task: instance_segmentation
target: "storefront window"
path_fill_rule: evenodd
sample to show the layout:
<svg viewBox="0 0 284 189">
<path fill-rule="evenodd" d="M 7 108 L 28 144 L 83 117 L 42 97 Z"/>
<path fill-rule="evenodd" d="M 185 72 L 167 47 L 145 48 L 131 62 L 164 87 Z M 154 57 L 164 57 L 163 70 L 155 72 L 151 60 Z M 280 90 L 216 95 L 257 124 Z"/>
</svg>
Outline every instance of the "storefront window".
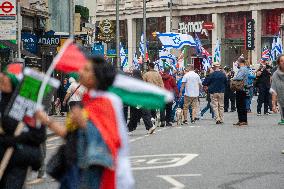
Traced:
<svg viewBox="0 0 284 189">
<path fill-rule="evenodd" d="M 251 12 L 237 12 L 235 13 L 226 13 L 225 16 L 225 38 L 228 39 L 243 39 L 244 37 L 245 23 L 245 19 L 252 19 Z"/>
<path fill-rule="evenodd" d="M 273 11 L 271 10 L 266 10 L 262 11 L 262 36 L 273 36 L 278 35 L 280 28 L 281 18 L 281 14 L 284 13 L 284 9 L 274 9 Z"/>
</svg>

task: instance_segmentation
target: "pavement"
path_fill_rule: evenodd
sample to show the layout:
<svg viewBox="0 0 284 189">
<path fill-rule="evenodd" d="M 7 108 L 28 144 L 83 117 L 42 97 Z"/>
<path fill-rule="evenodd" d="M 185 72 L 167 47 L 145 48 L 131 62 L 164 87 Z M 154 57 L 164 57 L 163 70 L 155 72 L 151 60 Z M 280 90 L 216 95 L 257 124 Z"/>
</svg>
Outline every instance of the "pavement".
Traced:
<svg viewBox="0 0 284 189">
<path fill-rule="evenodd" d="M 179 127 L 170 127 L 158 128 L 154 135 L 146 135 L 146 131 L 143 125 L 139 125 L 137 129 L 129 138 L 132 167 L 136 183 L 135 188 L 140 189 L 216 189 L 284 189 L 284 155 L 280 153 L 284 148 L 284 126 L 276 125 L 281 115 L 275 114 L 267 116 L 256 116 L 256 113 L 248 114 L 249 127 L 238 127 L 231 125 L 237 121 L 237 112 L 232 113 L 225 113 L 225 123 L 222 125 L 216 125 L 208 112 L 205 116 L 205 119 L 198 121 L 194 125 L 190 124 Z M 48 177 L 41 182 L 27 185 L 26 189 L 49 189 L 58 187 L 57 183 Z M 50 135 L 47 142 L 47 160 L 54 153 L 62 141 L 59 137 Z M 31 174 L 27 180 L 35 179 L 35 174 Z M 253 110 L 255 113 L 256 101 L 254 97 L 253 106 Z M 204 99 L 202 99 L 202 108 L 205 104 Z"/>
</svg>

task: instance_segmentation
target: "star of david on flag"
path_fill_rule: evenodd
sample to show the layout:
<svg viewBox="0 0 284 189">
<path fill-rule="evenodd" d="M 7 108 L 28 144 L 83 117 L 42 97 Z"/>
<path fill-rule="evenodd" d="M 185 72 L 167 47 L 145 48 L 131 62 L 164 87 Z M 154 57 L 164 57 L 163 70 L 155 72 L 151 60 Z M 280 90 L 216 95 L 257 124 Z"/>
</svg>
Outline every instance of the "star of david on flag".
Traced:
<svg viewBox="0 0 284 189">
<path fill-rule="evenodd" d="M 128 66 L 128 59 L 126 55 L 125 51 L 121 43 L 120 44 L 120 52 L 121 66 L 123 68 L 127 68 Z"/>
<path fill-rule="evenodd" d="M 195 41 L 192 36 L 187 34 L 173 33 L 161 33 L 157 32 L 157 35 L 163 46 L 163 48 L 174 48 L 179 49 L 186 45 L 193 46 L 197 45 L 196 44 Z"/>
<path fill-rule="evenodd" d="M 283 49 L 282 40 L 280 36 L 280 32 L 279 35 L 277 37 L 275 48 L 276 53 L 276 57 L 277 57 L 282 54 L 283 54 Z"/>
</svg>

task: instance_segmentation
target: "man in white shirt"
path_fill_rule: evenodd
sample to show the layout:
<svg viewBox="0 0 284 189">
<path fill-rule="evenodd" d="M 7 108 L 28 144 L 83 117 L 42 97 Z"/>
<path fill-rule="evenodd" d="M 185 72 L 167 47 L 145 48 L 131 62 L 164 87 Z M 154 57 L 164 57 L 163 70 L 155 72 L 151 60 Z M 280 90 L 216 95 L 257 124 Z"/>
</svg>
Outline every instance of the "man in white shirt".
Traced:
<svg viewBox="0 0 284 189">
<path fill-rule="evenodd" d="M 194 72 L 194 66 L 192 65 L 188 65 L 187 70 L 188 68 L 188 73 L 185 74 L 182 80 L 182 82 L 181 91 L 179 96 L 181 97 L 182 96 L 182 92 L 184 89 L 185 87 L 184 102 L 184 106 L 183 110 L 184 114 L 184 123 L 187 124 L 187 121 L 188 109 L 190 105 L 192 109 L 192 118 L 191 123 L 195 123 L 196 117 L 198 110 L 198 99 L 201 86 L 202 88 L 202 83 L 200 77 L 197 73 Z"/>
<path fill-rule="evenodd" d="M 69 107 L 72 108 L 73 106 L 80 105 L 82 100 L 83 95 L 86 91 L 85 87 L 81 85 L 72 77 L 71 78 L 70 76 L 69 81 L 71 84 L 68 89 L 65 97 L 63 103 L 63 105 L 66 105 L 68 102 Z"/>
</svg>

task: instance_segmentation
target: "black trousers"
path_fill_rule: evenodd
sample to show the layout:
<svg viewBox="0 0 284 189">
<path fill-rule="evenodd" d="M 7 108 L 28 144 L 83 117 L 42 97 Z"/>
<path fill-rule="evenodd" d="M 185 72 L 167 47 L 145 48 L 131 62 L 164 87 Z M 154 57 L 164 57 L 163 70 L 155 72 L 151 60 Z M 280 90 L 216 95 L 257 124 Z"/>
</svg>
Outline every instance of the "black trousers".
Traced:
<svg viewBox="0 0 284 189">
<path fill-rule="evenodd" d="M 239 122 L 247 122 L 247 118 L 246 101 L 246 97 L 247 99 L 246 92 L 244 91 L 237 91 L 236 94 L 236 100 L 237 110 Z"/>
<path fill-rule="evenodd" d="M 260 86 L 259 89 L 259 94 L 257 102 L 257 112 L 261 114 L 262 104 L 264 104 L 264 113 L 267 113 L 268 111 L 269 106 L 269 102 L 271 97 L 269 92 L 269 88 L 262 86 Z"/>
<path fill-rule="evenodd" d="M 167 123 L 171 122 L 172 108 L 173 102 L 171 102 L 167 104 L 166 105 L 165 109 L 161 110 L 161 122 L 162 122 L 166 121 Z"/>
<path fill-rule="evenodd" d="M 146 130 L 150 130 L 149 129 L 154 126 L 153 125 L 151 121 L 151 111 L 143 109 L 139 109 L 132 107 L 130 107 L 130 120 L 127 126 L 128 126 L 129 133 L 130 132 L 136 130 L 138 122 L 139 122 L 141 118 L 143 119 L 145 126 Z"/>
<path fill-rule="evenodd" d="M 234 111 L 236 110 L 236 96 L 234 92 L 229 89 L 226 89 L 224 96 L 224 110 L 227 111 L 228 111 L 229 107 L 229 102 L 231 102 L 231 110 Z"/>
</svg>

